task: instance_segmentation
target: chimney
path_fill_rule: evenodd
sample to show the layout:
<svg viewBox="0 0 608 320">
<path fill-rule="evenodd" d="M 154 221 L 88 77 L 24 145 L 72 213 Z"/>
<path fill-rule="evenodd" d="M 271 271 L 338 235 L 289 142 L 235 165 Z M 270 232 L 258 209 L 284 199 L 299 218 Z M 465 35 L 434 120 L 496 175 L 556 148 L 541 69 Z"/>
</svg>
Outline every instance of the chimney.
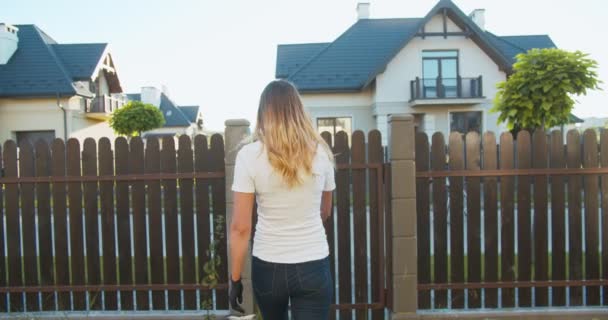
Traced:
<svg viewBox="0 0 608 320">
<path fill-rule="evenodd" d="M 370 17 L 370 3 L 368 2 L 359 2 L 357 5 L 356 9 L 357 13 L 357 18 L 358 20 L 365 19 L 369 19 Z"/>
<path fill-rule="evenodd" d="M 474 9 L 469 15 L 469 16 L 476 25 L 483 31 L 485 31 L 485 9 Z"/>
<path fill-rule="evenodd" d="M 148 87 L 142 87 L 141 92 L 141 102 L 148 104 L 151 104 L 157 107 L 160 107 L 161 95 L 161 91 L 159 90 L 155 87 L 150 86 Z"/>
<path fill-rule="evenodd" d="M 17 37 L 18 28 L 8 24 L 0 23 L 0 65 L 7 64 L 10 59 L 18 48 L 18 35 Z"/>
</svg>

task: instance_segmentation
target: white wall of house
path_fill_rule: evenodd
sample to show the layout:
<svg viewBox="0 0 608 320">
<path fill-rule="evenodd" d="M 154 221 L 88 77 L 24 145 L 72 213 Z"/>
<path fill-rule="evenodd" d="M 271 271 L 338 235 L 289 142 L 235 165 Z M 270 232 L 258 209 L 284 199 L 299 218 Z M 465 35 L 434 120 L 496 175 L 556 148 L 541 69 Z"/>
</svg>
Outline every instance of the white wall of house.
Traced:
<svg viewBox="0 0 608 320">
<path fill-rule="evenodd" d="M 184 134 L 192 136 L 194 132 L 194 130 L 193 126 L 188 126 L 190 127 L 164 127 L 144 132 L 146 133 L 144 134 L 163 134 L 182 135 Z"/>
<path fill-rule="evenodd" d="M 55 138 L 64 138 L 64 117 L 63 112 L 57 104 L 57 99 L 51 98 L 38 98 L 34 99 L 28 98 L 16 99 L 0 99 L 0 142 L 2 143 L 9 139 L 16 139 L 16 132 L 23 131 L 43 131 L 50 130 L 55 131 Z M 115 135 L 107 122 L 87 118 L 83 110 L 80 97 L 73 97 L 60 99 L 60 104 L 66 111 L 66 122 L 68 138 L 72 137 L 77 138 L 82 142 L 85 138 L 90 137 L 97 139 L 104 137 L 114 139 Z"/>
<path fill-rule="evenodd" d="M 489 112 L 494 97 L 497 91 L 496 84 L 506 79 L 506 73 L 500 70 L 497 64 L 472 40 L 463 36 L 442 37 L 435 36 L 423 38 L 417 37 L 411 40 L 387 65 L 384 71 L 376 77 L 375 84 L 361 93 L 321 94 L 303 94 L 303 100 L 306 108 L 315 122 L 316 118 L 329 116 L 338 117 L 353 115 L 353 130 L 358 129 L 366 131 L 377 128 L 386 138 L 388 116 L 395 114 L 418 114 L 422 129 L 430 135 L 436 131 L 442 131 L 447 138 L 450 128 L 450 113 L 461 111 L 482 111 L 482 131 L 490 130 L 497 133 L 506 130 L 506 126 L 497 124 L 498 114 Z M 445 98 L 445 104 L 429 106 L 421 105 L 411 106 L 410 81 L 423 76 L 422 52 L 426 50 L 457 50 L 459 74 L 462 78 L 475 78 L 481 75 L 484 99 L 477 99 L 473 104 L 463 105 L 457 99 L 450 100 Z M 425 32 L 443 32 L 443 17 L 439 14 L 432 18 L 425 26 Z M 462 31 L 454 22 L 447 18 L 447 32 L 457 32 Z"/>
</svg>

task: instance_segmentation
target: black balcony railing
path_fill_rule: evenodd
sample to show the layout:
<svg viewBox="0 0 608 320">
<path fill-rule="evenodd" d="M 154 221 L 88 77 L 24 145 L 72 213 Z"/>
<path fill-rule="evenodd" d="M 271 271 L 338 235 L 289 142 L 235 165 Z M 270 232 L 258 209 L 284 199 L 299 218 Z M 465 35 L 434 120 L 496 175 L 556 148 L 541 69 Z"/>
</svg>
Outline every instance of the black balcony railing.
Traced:
<svg viewBox="0 0 608 320">
<path fill-rule="evenodd" d="M 435 99 L 458 98 L 478 98 L 483 97 L 482 88 L 482 76 L 474 78 L 465 78 L 461 77 L 453 78 L 417 78 L 411 81 L 410 84 L 411 100 L 424 99 Z"/>
</svg>

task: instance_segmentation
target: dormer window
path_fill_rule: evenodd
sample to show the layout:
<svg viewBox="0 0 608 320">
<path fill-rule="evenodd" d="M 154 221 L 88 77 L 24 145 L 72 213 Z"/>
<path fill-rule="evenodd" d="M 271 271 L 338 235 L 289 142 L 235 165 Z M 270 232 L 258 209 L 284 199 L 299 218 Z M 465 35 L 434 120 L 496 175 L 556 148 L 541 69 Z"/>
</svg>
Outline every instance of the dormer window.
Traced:
<svg viewBox="0 0 608 320">
<path fill-rule="evenodd" d="M 458 96 L 458 50 L 432 50 L 432 51 L 422 51 L 423 75 L 423 94 L 425 98 L 449 98 Z"/>
</svg>

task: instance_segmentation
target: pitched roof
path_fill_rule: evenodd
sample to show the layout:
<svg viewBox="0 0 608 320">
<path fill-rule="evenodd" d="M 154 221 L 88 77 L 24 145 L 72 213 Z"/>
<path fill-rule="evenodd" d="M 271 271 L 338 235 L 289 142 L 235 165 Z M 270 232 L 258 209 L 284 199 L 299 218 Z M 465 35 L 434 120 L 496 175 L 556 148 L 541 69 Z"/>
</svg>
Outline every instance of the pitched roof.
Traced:
<svg viewBox="0 0 608 320">
<path fill-rule="evenodd" d="M 199 111 L 200 107 L 198 106 L 179 106 L 180 111 L 186 116 L 191 123 L 193 123 L 197 121 Z"/>
<path fill-rule="evenodd" d="M 188 116 L 183 113 L 176 105 L 165 93 L 161 93 L 161 97 L 160 104 L 159 108 L 163 115 L 165 119 L 165 123 L 162 127 L 187 127 L 191 125 Z M 141 101 L 141 94 L 127 94 L 127 98 L 130 100 Z"/>
<path fill-rule="evenodd" d="M 450 0 L 440 0 L 424 18 L 377 19 L 360 19 L 334 41 L 330 43 L 279 45 L 277 51 L 276 78 L 286 78 L 296 84 L 299 90 L 305 92 L 313 92 L 317 91 L 328 92 L 334 91 L 338 92 L 359 91 L 369 85 L 394 57 L 417 33 L 432 17 L 445 10 L 447 16 L 466 32 L 472 40 L 494 60 L 501 69 L 510 72 L 515 55 L 526 51 L 531 48 L 556 47 L 548 36 L 521 36 L 499 37 L 482 30 Z"/>
<path fill-rule="evenodd" d="M 6 65 L 0 65 L 0 96 L 39 96 L 72 95 L 93 96 L 88 87 L 77 81 L 92 78 L 94 70 L 102 57 L 106 44 L 59 44 L 35 25 L 17 25 L 19 42 L 17 49 Z"/>
</svg>

